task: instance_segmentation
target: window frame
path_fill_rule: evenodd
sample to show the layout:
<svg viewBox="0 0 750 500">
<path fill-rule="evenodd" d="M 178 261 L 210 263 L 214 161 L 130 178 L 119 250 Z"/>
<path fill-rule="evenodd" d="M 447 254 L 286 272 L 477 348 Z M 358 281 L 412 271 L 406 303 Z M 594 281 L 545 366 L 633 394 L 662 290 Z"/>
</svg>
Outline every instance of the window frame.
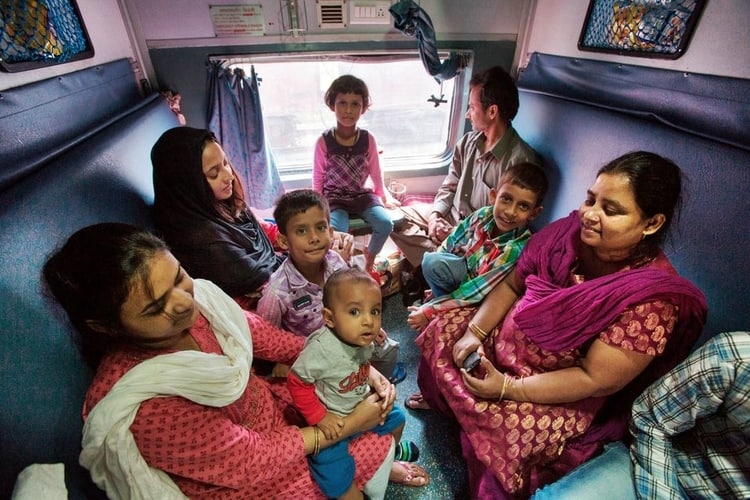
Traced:
<svg viewBox="0 0 750 500">
<path fill-rule="evenodd" d="M 465 114 L 468 104 L 469 83 L 472 72 L 471 62 L 464 70 L 454 77 L 453 95 L 443 97 L 449 100 L 446 105 L 450 107 L 448 129 L 444 151 L 438 155 L 427 157 L 416 155 L 391 158 L 380 164 L 385 177 L 415 177 L 444 175 L 450 164 L 457 141 L 463 135 L 466 125 Z M 393 49 L 360 49 L 349 51 L 340 51 L 282 52 L 258 54 L 232 55 L 231 58 L 215 56 L 211 58 L 224 60 L 229 67 L 243 67 L 248 75 L 251 64 L 255 66 L 256 71 L 262 79 L 262 64 L 270 62 L 322 61 L 339 60 L 360 62 L 370 60 L 384 60 L 413 59 L 421 64 L 421 60 L 417 48 L 411 49 L 397 48 Z M 293 165 L 279 170 L 282 181 L 288 187 L 303 187 L 311 181 L 312 166 Z M 440 49 L 439 54 L 441 59 L 447 57 L 452 49 Z M 260 90 L 262 100 L 263 84 L 261 79 Z M 472 51 L 470 61 L 474 59 Z"/>
</svg>

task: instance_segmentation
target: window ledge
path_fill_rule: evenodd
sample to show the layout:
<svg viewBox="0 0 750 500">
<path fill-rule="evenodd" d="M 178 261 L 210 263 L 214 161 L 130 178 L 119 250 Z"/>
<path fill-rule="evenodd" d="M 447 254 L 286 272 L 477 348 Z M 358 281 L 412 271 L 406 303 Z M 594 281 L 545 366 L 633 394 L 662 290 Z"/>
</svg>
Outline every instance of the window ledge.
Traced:
<svg viewBox="0 0 750 500">
<path fill-rule="evenodd" d="M 391 162 L 383 168 L 383 175 L 386 180 L 386 185 L 388 179 L 398 180 L 438 176 L 442 179 L 447 173 L 453 155 L 448 155 L 435 161 L 419 163 L 414 163 L 404 159 L 395 160 Z M 280 176 L 285 189 L 297 189 L 310 187 L 312 182 L 312 168 L 300 168 L 298 169 L 289 169 L 285 172 L 281 172 Z"/>
</svg>

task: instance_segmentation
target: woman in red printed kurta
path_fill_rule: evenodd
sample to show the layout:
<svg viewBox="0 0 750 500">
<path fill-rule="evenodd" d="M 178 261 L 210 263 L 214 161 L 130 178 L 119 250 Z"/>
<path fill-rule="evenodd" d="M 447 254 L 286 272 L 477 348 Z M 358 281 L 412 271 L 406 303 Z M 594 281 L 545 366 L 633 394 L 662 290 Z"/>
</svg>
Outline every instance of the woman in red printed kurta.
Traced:
<svg viewBox="0 0 750 500">
<path fill-rule="evenodd" d="M 285 383 L 272 383 L 261 377 L 251 376 L 245 393 L 234 404 L 221 408 L 208 408 L 179 397 L 155 398 L 142 403 L 131 429 L 142 455 L 151 466 L 168 472 L 185 495 L 191 498 L 233 499 L 266 497 L 289 498 L 298 495 L 307 498 L 324 498 L 309 474 L 304 445 L 297 427 L 306 425 L 293 408 Z M 122 375 L 141 361 L 163 353 L 132 346 L 105 356 L 87 395 L 84 411 L 84 418 Z M 301 349 L 304 339 L 279 330 L 252 313 L 245 312 L 252 332 L 254 354 L 265 359 L 276 359 L 291 364 Z M 361 487 L 380 465 L 390 445 L 390 439 L 381 439 L 372 434 L 365 434 L 352 441 L 350 451 L 357 460 L 358 483 Z M 191 334 L 203 352 L 221 353 L 221 349 L 206 319 L 201 315 L 191 329 Z"/>
<path fill-rule="evenodd" d="M 75 233 L 44 265 L 44 280 L 80 333 L 83 355 L 97 370 L 82 411 L 85 422 L 80 463 L 90 470 L 94 482 L 112 498 L 324 498 L 308 471 L 306 456 L 332 444 L 318 429 L 306 426 L 293 407 L 285 384 L 272 383 L 251 373 L 253 353 L 273 361 L 291 363 L 301 349 L 304 339 L 276 328 L 239 306 L 212 282 L 191 279 L 160 239 L 141 229 L 115 223 L 90 226 Z M 374 497 L 382 498 L 389 478 L 392 438 L 367 432 L 391 409 L 396 392 L 385 380 L 384 390 L 359 404 L 345 421 L 341 438 L 360 433 L 348 446 L 356 464 L 355 483 Z"/>
</svg>

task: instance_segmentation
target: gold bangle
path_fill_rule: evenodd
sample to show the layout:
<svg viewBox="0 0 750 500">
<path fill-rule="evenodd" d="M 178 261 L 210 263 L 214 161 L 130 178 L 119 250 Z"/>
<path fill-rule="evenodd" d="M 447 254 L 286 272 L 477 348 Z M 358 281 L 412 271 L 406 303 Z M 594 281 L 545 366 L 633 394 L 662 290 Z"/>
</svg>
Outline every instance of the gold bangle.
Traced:
<svg viewBox="0 0 750 500">
<path fill-rule="evenodd" d="M 483 342 L 487 339 L 488 335 L 485 331 L 482 330 L 479 326 L 472 322 L 467 325 L 469 329 L 474 336 L 482 342 Z"/>
<path fill-rule="evenodd" d="M 510 379 L 511 378 L 506 375 L 504 375 L 504 379 L 500 395 L 498 399 L 500 401 L 502 401 L 509 383 Z"/>
<path fill-rule="evenodd" d="M 471 326 L 473 331 L 480 335 L 484 340 L 488 337 L 488 333 L 481 328 L 476 323 L 470 322 L 470 326 Z"/>
<path fill-rule="evenodd" d="M 319 428 L 317 426 L 313 426 L 314 432 L 314 443 L 313 456 L 317 456 L 320 450 Z"/>
</svg>

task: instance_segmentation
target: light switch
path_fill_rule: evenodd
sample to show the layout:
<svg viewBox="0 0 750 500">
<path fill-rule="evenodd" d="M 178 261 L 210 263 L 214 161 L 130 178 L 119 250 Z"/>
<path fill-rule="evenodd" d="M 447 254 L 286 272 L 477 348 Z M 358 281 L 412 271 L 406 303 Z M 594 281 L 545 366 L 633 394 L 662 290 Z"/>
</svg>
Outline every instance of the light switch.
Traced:
<svg viewBox="0 0 750 500">
<path fill-rule="evenodd" d="M 389 10 L 391 4 L 391 0 L 352 0 L 350 3 L 350 24 L 391 24 L 391 17 Z"/>
</svg>

